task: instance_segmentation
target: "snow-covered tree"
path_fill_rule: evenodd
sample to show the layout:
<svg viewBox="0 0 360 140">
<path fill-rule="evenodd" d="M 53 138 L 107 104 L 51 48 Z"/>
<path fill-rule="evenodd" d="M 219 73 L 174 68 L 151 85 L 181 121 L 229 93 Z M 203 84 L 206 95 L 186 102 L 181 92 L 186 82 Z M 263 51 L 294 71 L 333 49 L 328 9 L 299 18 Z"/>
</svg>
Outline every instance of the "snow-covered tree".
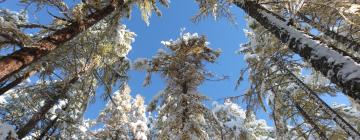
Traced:
<svg viewBox="0 0 360 140">
<path fill-rule="evenodd" d="M 97 137 L 103 139 L 124 139 L 146 140 L 148 134 L 147 119 L 145 115 L 145 109 L 143 97 L 137 95 L 135 99 L 132 99 L 130 92 L 130 87 L 125 83 L 120 90 L 115 92 L 112 98 L 112 101 L 108 102 L 105 108 L 100 114 L 97 121 L 105 126 L 95 133 Z"/>
<path fill-rule="evenodd" d="M 202 103 L 206 98 L 197 91 L 197 87 L 204 81 L 207 76 L 211 76 L 211 74 L 204 69 L 203 61 L 213 63 L 220 53 L 209 48 L 204 36 L 200 36 L 196 33 L 192 34 L 188 33 L 181 33 L 180 38 L 176 40 L 164 41 L 160 42 L 169 50 L 160 49 L 157 55 L 150 60 L 143 59 L 139 60 L 135 63 L 135 68 L 146 70 L 148 73 L 145 84 L 149 83 L 151 73 L 160 73 L 165 80 L 167 84 L 166 88 L 159 93 L 148 106 L 149 111 L 155 110 L 157 105 L 159 105 L 158 119 L 156 125 L 159 133 L 158 135 L 158 139 L 210 139 L 208 138 L 218 139 L 220 132 L 218 123 L 211 112 Z"/>
<path fill-rule="evenodd" d="M 250 140 L 261 140 L 266 139 L 270 140 L 275 138 L 275 134 L 273 128 L 267 125 L 265 120 L 257 120 L 255 115 L 252 111 L 248 112 L 235 103 L 232 102 L 228 99 L 226 99 L 223 105 L 215 102 L 213 105 L 212 111 L 216 114 L 217 118 L 222 124 L 223 126 L 222 139 L 231 140 L 243 139 Z"/>
<path fill-rule="evenodd" d="M 39 75 L 40 79 L 36 82 L 32 82 L 26 86 L 18 87 L 18 89 L 9 91 L 5 93 L 17 98 L 8 98 L 9 101 L 4 109 L 6 116 L 12 116 L 12 124 L 16 124 L 20 129 L 24 122 L 18 123 L 19 120 L 23 121 L 30 120 L 21 117 L 29 117 L 33 114 L 42 114 L 41 117 L 34 116 L 35 120 L 27 127 L 26 131 L 22 131 L 23 134 L 18 136 L 24 137 L 41 122 L 37 128 L 50 126 L 46 124 L 63 129 L 67 127 L 70 129 L 72 124 L 82 120 L 82 116 L 92 98 L 95 94 L 98 87 L 102 86 L 106 87 L 104 97 L 108 98 L 112 91 L 111 87 L 117 83 L 126 80 L 126 72 L 128 68 L 128 61 L 126 57 L 127 53 L 131 50 L 131 44 L 134 40 L 135 34 L 131 32 L 123 25 L 119 25 L 111 33 L 103 31 L 109 28 L 105 25 L 110 24 L 107 20 L 100 22 L 89 30 L 79 35 L 75 39 L 64 45 L 60 48 L 49 54 L 40 61 L 43 65 L 40 65 Z M 61 114 L 50 112 L 60 101 L 65 101 L 68 105 L 65 111 L 66 113 Z M 25 113 L 20 110 L 26 110 L 30 114 L 24 115 L 15 115 L 12 113 Z M 59 87 L 65 90 L 50 90 L 55 87 Z M 39 136 L 44 133 L 40 131 L 34 135 Z M 53 118 L 58 118 L 53 124 Z M 43 130 L 52 130 L 50 127 Z M 60 127 L 59 124 L 67 124 Z M 19 101 L 21 103 L 12 104 Z M 39 92 L 45 94 L 38 94 Z"/>
<path fill-rule="evenodd" d="M 3 46 L 15 45 L 15 51 L 11 51 L 9 55 L 3 56 L 0 60 L 0 82 L 14 79 L 13 84 L 17 85 L 18 83 L 15 76 L 19 71 L 23 78 L 18 78 L 19 81 L 26 79 L 27 76 L 29 72 L 26 68 L 28 68 L 38 61 L 70 41 L 75 39 L 78 35 L 90 29 L 94 25 L 107 18 L 111 21 L 104 32 L 110 32 L 117 28 L 119 20 L 124 17 L 129 17 L 132 8 L 134 4 L 137 4 L 142 14 L 143 19 L 147 24 L 153 10 L 161 16 L 160 12 L 156 5 L 156 1 L 148 0 L 133 0 L 129 1 L 119 0 L 85 0 L 78 3 L 73 3 L 71 7 L 64 1 L 50 1 L 28 0 L 24 0 L 19 3 L 26 5 L 36 4 L 38 11 L 47 9 L 43 7 L 55 7 L 53 12 L 57 12 L 58 16 L 51 13 L 48 14 L 55 19 L 49 25 L 35 24 L 30 23 L 29 24 L 22 11 L 21 13 L 14 13 L 2 8 L 0 14 L 2 15 L 0 21 L 1 28 L 0 41 L 0 45 Z M 24 32 L 23 29 L 31 29 L 32 28 L 42 29 L 34 35 L 31 35 Z M 166 6 L 169 4 L 167 0 L 161 0 L 160 3 Z M 0 49 L 4 49 L 6 47 L 1 47 Z"/>
<path fill-rule="evenodd" d="M 311 1 L 307 2 L 301 0 L 282 2 L 267 0 L 262 1 L 240 0 L 229 1 L 213 0 L 198 0 L 201 12 L 206 14 L 213 13 L 224 13 L 219 6 L 230 7 L 228 3 L 232 3 L 246 12 L 252 19 L 250 20 L 251 28 L 265 28 L 259 31 L 251 38 L 250 46 L 258 46 L 256 47 L 247 47 L 242 49 L 242 51 L 253 52 L 258 52 L 275 45 L 278 49 L 274 51 L 269 52 L 267 57 L 263 57 L 265 53 L 247 53 L 244 57 L 248 60 L 256 61 L 259 65 L 251 65 L 249 70 L 253 73 L 250 78 L 254 78 L 258 80 L 251 79 L 253 84 L 245 95 L 259 95 L 257 96 L 250 96 L 250 101 L 258 103 L 265 109 L 261 95 L 269 91 L 273 94 L 281 94 L 280 99 L 289 92 L 286 87 L 295 87 L 288 83 L 293 83 L 305 90 L 300 92 L 299 90 L 290 92 L 292 94 L 289 99 L 295 97 L 299 99 L 291 101 L 301 115 L 311 123 L 318 119 L 327 120 L 316 115 L 316 112 L 321 110 L 325 112 L 340 126 L 344 129 L 347 134 L 356 140 L 360 135 L 358 132 L 340 116 L 333 111 L 326 103 L 324 103 L 312 89 L 321 91 L 319 93 L 325 93 L 331 89 L 331 86 L 315 86 L 310 88 L 300 80 L 292 77 L 298 77 L 299 73 L 306 65 L 294 63 L 294 58 L 301 57 L 306 64 L 310 64 L 312 69 L 326 77 L 333 83 L 337 85 L 334 90 L 342 89 L 343 93 L 357 102 L 359 96 L 357 96 L 358 90 L 354 88 L 357 84 L 360 74 L 359 59 L 356 55 L 356 49 L 353 49 L 356 43 L 342 34 L 328 32 L 324 34 L 328 37 L 314 35 L 307 30 L 308 24 L 301 23 L 294 19 L 299 13 L 303 7 L 309 8 L 310 13 L 314 11 L 313 15 L 306 18 L 313 18 L 314 22 L 320 22 L 329 23 L 317 17 L 325 18 L 330 16 L 325 14 L 320 10 L 329 9 L 333 9 L 330 11 L 340 11 L 336 8 L 343 9 L 349 9 L 354 6 L 356 2 L 347 1 L 343 3 L 336 1 L 328 2 L 327 8 L 316 9 L 312 8 L 312 4 L 318 5 L 319 3 Z M 289 69 L 285 73 L 272 65 L 285 65 L 282 69 Z M 277 75 L 277 77 L 265 77 L 269 71 L 273 71 L 272 75 Z M 337 20 L 336 18 L 330 17 L 336 20 L 332 23 L 339 24 L 344 24 L 341 20 Z M 303 98 L 306 94 L 312 100 L 312 104 Z M 319 110 L 315 109 L 311 110 L 306 108 L 319 105 Z M 345 49 L 341 45 L 350 46 L 351 51 Z M 330 30 L 325 28 L 316 30 L 324 32 Z M 272 84 L 262 84 L 268 81 L 274 82 Z M 357 10 L 352 9 L 352 16 L 357 16 L 353 12 Z M 329 37 L 335 41 L 326 41 Z M 285 51 L 291 51 L 297 55 L 289 53 Z M 309 112 L 313 118 L 307 117 Z M 253 18 L 258 24 L 253 24 Z M 338 15 L 344 15 L 342 11 Z M 332 42 L 340 42 L 337 45 Z M 291 80 L 282 79 L 287 77 Z M 323 15 L 319 17 L 316 13 Z M 316 129 L 319 132 L 324 130 Z M 341 16 L 345 20 L 346 16 Z M 301 105 L 296 104 L 300 101 Z M 347 20 L 348 24 L 352 22 Z M 292 76 L 288 75 L 292 72 Z M 261 80 L 265 78 L 267 81 Z M 355 84 L 350 86 L 350 83 Z M 279 81 L 273 80 L 278 79 Z"/>
<path fill-rule="evenodd" d="M 224 1 L 222 0 L 197 0 L 199 1 L 201 13 L 215 13 L 219 12 L 221 13 L 224 11 L 217 10 L 219 5 L 229 6 L 226 3 L 232 2 L 233 4 L 242 9 L 262 26 L 274 35 L 278 40 L 287 45 L 290 50 L 297 54 L 312 66 L 317 71 L 321 73 L 325 76 L 330 79 L 331 82 L 342 88 L 344 94 L 352 98 L 357 102 L 360 96 L 356 95 L 360 92 L 359 82 L 360 72 L 359 62 L 357 58 L 344 51 L 342 51 L 334 47 L 303 31 L 292 25 L 293 24 L 282 17 L 266 8 L 257 1 L 245 0 Z"/>
</svg>

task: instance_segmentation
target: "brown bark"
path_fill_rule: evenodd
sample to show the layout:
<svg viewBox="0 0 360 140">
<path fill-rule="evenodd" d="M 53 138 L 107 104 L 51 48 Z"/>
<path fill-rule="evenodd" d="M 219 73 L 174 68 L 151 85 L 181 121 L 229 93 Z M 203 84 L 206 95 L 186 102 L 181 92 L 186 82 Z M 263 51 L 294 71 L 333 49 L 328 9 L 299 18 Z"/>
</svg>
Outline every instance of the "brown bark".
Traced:
<svg viewBox="0 0 360 140">
<path fill-rule="evenodd" d="M 120 0 L 119 1 L 118 5 L 109 4 L 110 5 L 87 16 L 81 23 L 75 22 L 64 28 L 42 39 L 36 43 L 31 47 L 25 47 L 11 54 L 0 59 L 0 82 L 4 81 L 4 80 L 23 69 L 31 64 L 35 62 L 55 49 L 66 42 L 72 39 L 80 33 L 85 30 L 89 28 L 112 13 L 116 8 L 122 8 L 119 6 L 122 6 L 124 1 Z"/>
</svg>

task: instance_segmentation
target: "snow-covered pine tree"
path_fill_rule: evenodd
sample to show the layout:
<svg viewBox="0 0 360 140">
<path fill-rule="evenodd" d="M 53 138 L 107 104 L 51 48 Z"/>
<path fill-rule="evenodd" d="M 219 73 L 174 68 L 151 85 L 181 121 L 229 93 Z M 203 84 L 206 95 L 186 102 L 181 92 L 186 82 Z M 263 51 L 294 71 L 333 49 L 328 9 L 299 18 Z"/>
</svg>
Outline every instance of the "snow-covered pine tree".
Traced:
<svg viewBox="0 0 360 140">
<path fill-rule="evenodd" d="M 245 55 L 245 59 L 249 65 L 249 78 L 253 86 L 245 96 L 248 99 L 253 99 L 255 103 L 262 104 L 262 96 L 271 96 L 270 102 L 270 106 L 273 106 L 273 117 L 278 133 L 280 133 L 280 138 L 286 137 L 285 133 L 288 129 L 284 129 L 283 117 L 279 114 L 291 106 L 283 105 L 284 99 L 283 100 L 284 93 L 288 92 L 288 88 L 293 87 L 298 84 L 305 85 L 303 82 L 299 82 L 297 77 L 294 82 L 295 73 L 301 77 L 299 71 L 307 67 L 300 61 L 298 62 L 292 58 L 293 54 L 287 50 L 285 46 L 277 41 L 269 32 L 264 31 L 263 27 L 257 25 L 254 21 L 250 23 L 251 30 L 246 32 L 250 40 L 250 42 L 241 46 L 241 52 Z M 316 110 L 321 111 L 317 113 L 323 113 L 324 109 L 331 110 L 327 105 L 322 102 L 314 102 L 314 98 L 308 98 L 311 91 L 314 95 L 312 88 L 309 92 L 297 94 L 293 91 L 291 96 L 298 98 L 298 101 L 303 105 L 300 109 L 298 104 L 295 109 L 305 118 L 309 118 L 307 113 L 305 115 L 303 110 L 312 111 L 310 119 L 318 120 L 319 117 L 316 117 Z M 331 85 L 326 84 L 327 82 L 325 78 L 314 73 L 304 78 L 307 83 L 306 86 L 313 88 L 317 92 L 324 93 L 328 92 L 330 93 L 336 91 Z M 284 73 L 281 69 L 285 67 L 284 64 L 291 66 L 286 68 L 288 72 Z M 333 118 L 322 118 L 321 120 L 329 121 Z M 325 106 L 325 108 L 313 109 L 317 106 Z M 291 71 L 292 75 L 288 75 L 289 71 Z M 308 122 L 314 122 L 313 120 L 309 120 Z M 325 124 L 322 128 L 326 128 Z M 248 97 L 250 95 L 256 95 Z M 315 100 L 319 101 L 321 100 L 317 99 Z M 281 110 L 275 108 L 281 108 Z M 261 40 L 263 41 L 256 41 Z"/>
<path fill-rule="evenodd" d="M 96 89 L 100 86 L 105 86 L 106 91 L 104 97 L 108 98 L 112 90 L 112 85 L 125 80 L 128 67 L 128 61 L 126 57 L 127 53 L 131 50 L 131 43 L 133 42 L 135 34 L 126 29 L 125 25 L 118 25 L 116 29 L 112 33 L 106 32 L 107 26 L 112 20 L 106 20 L 100 22 L 88 30 L 79 35 L 73 40 L 65 44 L 60 48 L 49 54 L 41 60 L 40 80 L 36 82 L 32 82 L 28 85 L 7 92 L 5 95 L 9 94 L 15 98 L 9 99 L 4 110 L 4 116 L 13 116 L 11 120 L 6 119 L 19 128 L 21 128 L 24 122 L 16 123 L 21 120 L 23 121 L 30 120 L 21 117 L 31 116 L 31 114 L 37 114 L 35 108 L 39 108 L 41 103 L 48 99 L 46 95 L 53 97 L 54 92 L 40 92 L 45 94 L 38 94 L 39 90 L 53 87 L 60 81 L 64 81 L 63 83 L 72 78 L 78 79 L 76 83 L 72 83 L 71 86 L 64 86 L 70 88 L 68 93 L 57 93 L 66 98 L 57 98 L 53 100 L 54 102 L 48 105 L 46 110 L 39 111 L 40 114 L 47 114 L 48 117 L 35 117 L 37 121 L 31 123 L 33 127 L 28 127 L 27 132 L 21 135 L 22 138 L 30 132 L 37 132 L 32 136 L 37 137 L 42 134 L 51 132 L 40 132 L 41 127 L 49 126 L 53 121 L 54 118 L 58 118 L 53 126 L 58 128 L 48 128 L 47 131 L 57 132 L 56 129 L 63 129 L 62 136 L 58 134 L 53 134 L 60 137 L 67 136 L 71 137 L 75 131 L 70 131 L 76 129 L 77 121 L 82 122 L 82 116 L 88 104 L 95 93 Z M 65 111 L 66 113 L 54 115 L 56 114 L 48 109 L 54 108 L 62 100 L 69 104 Z M 21 110 L 27 110 L 29 114 L 25 115 L 10 115 L 17 112 L 22 114 Z M 14 104 L 16 102 L 22 102 Z M 50 136 L 52 135 L 44 134 Z"/>
<path fill-rule="evenodd" d="M 220 104 L 216 102 L 212 104 L 214 105 L 213 106 L 212 110 L 217 117 L 218 120 L 222 123 L 223 127 L 222 135 L 221 138 L 225 140 L 233 140 L 244 139 L 249 140 L 266 139 L 271 140 L 275 138 L 275 134 L 273 128 L 267 125 L 265 120 L 257 120 L 255 114 L 252 112 L 247 112 L 251 114 L 247 115 L 246 116 L 247 111 L 242 109 L 238 104 L 234 103 L 230 100 L 226 98 L 224 104 Z"/>
<path fill-rule="evenodd" d="M 145 109 L 143 97 L 137 95 L 135 99 L 132 98 L 130 94 L 131 91 L 129 86 L 125 83 L 120 90 L 115 92 L 112 98 L 112 101 L 108 102 L 105 108 L 100 114 L 98 118 L 98 123 L 105 125 L 102 129 L 96 132 L 96 137 L 102 139 L 112 139 L 135 140 L 146 140 L 149 132 L 147 125 L 147 120 L 145 114 Z"/>
<path fill-rule="evenodd" d="M 9 46 L 15 46 L 16 50 L 0 58 L 0 82 L 9 82 L 9 85 L 5 89 L 12 87 L 20 83 L 19 80 L 21 81 L 33 74 L 30 73 L 36 73 L 36 70 L 30 69 L 24 70 L 45 56 L 72 40 L 77 36 L 85 31 L 89 30 L 92 26 L 106 18 L 112 19 L 112 23 L 108 24 L 108 27 L 106 31 L 113 31 L 117 26 L 119 19 L 123 17 L 129 17 L 132 8 L 134 4 L 137 4 L 141 11 L 143 19 L 148 25 L 152 10 L 154 10 L 158 15 L 162 15 L 156 5 L 156 1 L 146 0 L 136 0 L 132 1 L 116 0 L 88 0 L 80 2 L 71 8 L 63 1 L 49 1 L 25 0 L 19 2 L 26 5 L 35 4 L 38 6 L 38 10 L 43 10 L 44 7 L 52 6 L 56 7 L 57 11 L 59 16 L 49 13 L 49 16 L 53 16 L 54 20 L 50 25 L 28 23 L 24 11 L 20 14 L 12 12 L 6 9 L 1 9 L 1 15 L 0 22 L 1 28 L 0 41 L 1 49 L 6 48 Z M 23 32 L 23 29 L 28 29 L 37 28 L 41 29 L 41 32 L 36 33 L 36 35 L 30 35 Z M 162 0 L 159 2 L 163 5 L 168 6 L 169 2 L 166 0 Z M 16 78 L 15 75 L 19 73 L 21 78 Z M 6 80 L 11 80 L 15 79 L 10 82 Z"/>
<path fill-rule="evenodd" d="M 168 51 L 161 49 L 159 50 L 157 55 L 150 60 L 144 59 L 138 60 L 135 64 L 135 68 L 145 70 L 149 73 L 145 81 L 145 85 L 149 83 L 151 73 L 160 73 L 166 81 L 166 88 L 157 95 L 149 105 L 148 108 L 151 112 L 159 105 L 158 121 L 156 125 L 158 130 L 158 139 L 180 139 L 184 140 L 195 139 L 219 139 L 220 133 L 220 126 L 211 111 L 205 107 L 202 102 L 207 98 L 198 92 L 197 88 L 207 77 L 212 75 L 204 69 L 204 62 L 208 62 L 213 63 L 220 53 L 209 48 L 205 36 L 200 36 L 196 33 L 192 34 L 188 33 L 181 33 L 180 38 L 174 41 L 161 41 Z"/>
<path fill-rule="evenodd" d="M 264 107 L 264 98 L 270 97 L 269 100 L 268 105 L 272 107 L 273 111 L 273 118 L 275 123 L 277 135 L 278 138 L 286 139 L 290 137 L 285 133 L 291 133 L 287 127 L 284 118 L 288 119 L 295 116 L 291 114 L 301 113 L 299 109 L 290 106 L 283 103 L 289 99 L 284 99 L 284 94 L 288 86 L 289 87 L 293 87 L 296 82 L 288 75 L 282 72 L 279 66 L 279 63 L 286 64 L 287 68 L 300 77 L 302 76 L 299 71 L 307 69 L 302 61 L 298 61 L 292 52 L 286 49 L 286 45 L 282 44 L 273 36 L 257 23 L 250 18 L 249 23 L 250 30 L 245 31 L 250 41 L 248 43 L 241 46 L 240 52 L 245 55 L 245 59 L 248 63 L 249 79 L 252 85 L 249 91 L 245 93 L 245 98 L 251 106 L 259 104 Z M 337 91 L 335 87 L 328 82 L 325 78 L 315 72 L 308 76 L 305 76 L 304 79 L 309 87 L 320 93 L 324 93 L 328 92 L 331 96 Z M 308 94 L 302 93 L 295 96 L 303 103 L 305 110 L 310 111 L 313 119 L 317 120 L 320 118 L 315 116 L 316 112 L 321 113 L 322 111 L 317 107 L 318 105 L 312 99 L 308 100 Z M 321 120 L 331 121 L 331 118 L 321 118 Z M 320 126 L 327 129 L 325 123 Z M 326 131 L 332 131 L 331 129 Z"/>
<path fill-rule="evenodd" d="M 270 3 L 265 5 L 273 11 L 286 18 L 287 19 L 292 19 L 295 25 L 300 28 L 306 32 L 309 32 L 319 37 L 328 44 L 332 44 L 337 48 L 345 51 L 354 56 L 359 57 L 360 55 L 360 44 L 358 40 L 360 33 L 358 30 L 360 26 L 353 21 L 360 21 L 359 8 L 360 7 L 358 2 L 349 0 L 335 0 L 331 1 L 321 0 L 313 1 L 299 0 L 294 1 L 290 1 L 282 3 Z M 315 30 L 320 31 L 319 35 L 312 33 L 311 30 Z"/>
<path fill-rule="evenodd" d="M 343 53 L 333 49 L 328 46 L 330 45 L 321 42 L 289 25 L 281 18 L 277 17 L 274 13 L 268 10 L 259 4 L 253 1 L 246 1 L 235 1 L 234 4 L 241 8 L 257 21 L 263 26 L 271 32 L 280 40 L 284 43 L 288 44 L 290 49 L 294 52 L 298 54 L 306 61 L 310 63 L 315 70 L 320 71 L 324 75 L 328 77 L 332 82 L 343 88 L 344 93 L 355 100 L 359 99 L 358 93 L 360 93 L 360 86 L 355 86 L 360 84 L 358 79 L 360 78 L 360 67 L 357 61 L 348 57 Z"/>
<path fill-rule="evenodd" d="M 221 0 L 197 0 L 200 6 L 201 13 L 207 14 L 212 13 L 223 13 L 224 11 L 216 9 L 225 9 L 223 8 L 219 8 L 219 5 L 229 7 L 231 2 L 243 10 L 251 17 L 275 36 L 279 40 L 283 43 L 287 44 L 289 49 L 298 55 L 310 64 L 314 69 L 330 79 L 331 82 L 342 88 L 344 94 L 352 98 L 357 102 L 360 103 L 359 97 L 360 91 L 359 82 L 360 76 L 360 68 L 358 59 L 350 54 L 337 48 L 323 42 L 315 37 L 300 30 L 290 24 L 285 19 L 261 5 L 258 1 L 244 0 L 225 1 Z"/>
<path fill-rule="evenodd" d="M 131 123 L 130 125 L 131 131 L 133 135 L 133 139 L 138 140 L 147 140 L 149 135 L 150 135 L 149 129 L 147 123 L 147 118 L 145 113 L 146 109 L 144 103 L 144 99 L 142 96 L 138 95 L 136 95 L 132 105 L 132 114 L 130 117 Z"/>
</svg>

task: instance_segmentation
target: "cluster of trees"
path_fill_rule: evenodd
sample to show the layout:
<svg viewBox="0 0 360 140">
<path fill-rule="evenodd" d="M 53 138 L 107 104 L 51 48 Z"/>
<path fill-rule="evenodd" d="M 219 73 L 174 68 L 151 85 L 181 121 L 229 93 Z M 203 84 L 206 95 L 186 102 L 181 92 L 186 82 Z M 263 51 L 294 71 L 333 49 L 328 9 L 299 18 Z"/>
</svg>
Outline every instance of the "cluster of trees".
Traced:
<svg viewBox="0 0 360 140">
<path fill-rule="evenodd" d="M 214 75 L 204 69 L 204 63 L 214 63 L 221 52 L 209 48 L 206 38 L 197 34 L 182 33 L 178 40 L 161 42 L 167 48 L 159 50 L 158 54 L 151 59 L 142 59 L 131 64 L 126 56 L 131 49 L 131 45 L 136 35 L 119 22 L 129 16 L 135 4 L 140 9 L 143 20 L 148 24 L 152 11 L 161 16 L 157 5 L 169 6 L 169 0 L 83 0 L 77 3 L 67 3 L 61 0 L 20 0 L 24 7 L 34 6 L 40 11 L 48 8 L 55 9 L 47 12 L 54 19 L 48 24 L 30 23 L 26 11 L 12 11 L 0 8 L 0 139 L 48 139 L 52 138 L 73 139 L 290 139 L 360 139 L 360 49 L 360 3 L 355 0 L 312 0 L 196 0 L 199 6 L 199 13 L 192 18 L 195 22 L 206 16 L 212 16 L 216 18 L 227 17 L 232 23 L 236 21 L 230 10 L 231 5 L 242 9 L 247 15 L 248 29 L 244 31 L 250 42 L 241 45 L 239 52 L 248 64 L 246 68 L 240 71 L 239 85 L 246 73 L 251 86 L 241 97 L 248 104 L 245 111 L 232 101 L 241 96 L 229 97 L 221 104 L 215 103 L 211 110 L 202 103 L 207 98 L 196 89 L 206 80 Z M 127 84 L 127 72 L 132 64 L 135 69 L 145 70 L 148 74 L 143 85 L 150 85 L 151 73 L 160 73 L 167 85 L 146 107 L 142 96 L 130 97 L 130 88 Z M 83 115 L 89 103 L 94 102 L 96 94 L 101 94 L 108 103 L 96 120 L 84 120 Z M 349 98 L 352 104 L 330 106 L 319 97 L 326 94 L 332 96 L 343 94 Z M 258 108 L 270 111 L 274 124 L 274 128 L 267 126 L 263 120 L 257 120 L 253 112 Z M 146 115 L 147 110 L 154 113 Z"/>
</svg>

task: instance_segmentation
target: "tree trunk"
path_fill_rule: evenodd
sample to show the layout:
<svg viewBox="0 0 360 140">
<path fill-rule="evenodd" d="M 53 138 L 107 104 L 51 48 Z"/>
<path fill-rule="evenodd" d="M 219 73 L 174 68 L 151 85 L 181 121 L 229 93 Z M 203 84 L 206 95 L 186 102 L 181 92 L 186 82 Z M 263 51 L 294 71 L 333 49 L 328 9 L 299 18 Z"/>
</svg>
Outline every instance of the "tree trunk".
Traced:
<svg viewBox="0 0 360 140">
<path fill-rule="evenodd" d="M 339 42 L 343 44 L 354 51 L 358 53 L 360 53 L 360 43 L 359 43 L 344 36 L 336 33 L 336 32 L 329 30 L 328 28 L 324 26 L 319 23 L 317 23 L 307 17 L 306 16 L 305 14 L 301 13 L 297 13 L 297 14 L 303 21 L 316 28 L 327 36 L 338 42 Z"/>
<path fill-rule="evenodd" d="M 287 43 L 290 49 L 294 52 L 302 57 L 306 61 L 310 63 L 314 69 L 320 72 L 331 80 L 331 82 L 337 85 L 342 88 L 344 93 L 355 100 L 360 104 L 360 64 L 354 60 L 349 57 L 344 57 L 342 53 L 330 48 L 325 44 L 313 38 L 290 26 L 278 16 L 270 11 L 266 9 L 259 4 L 254 1 L 243 0 L 245 1 L 238 1 L 232 2 L 237 6 L 243 9 L 248 15 L 256 20 L 264 27 L 268 30 L 280 40 L 284 43 Z"/>
<path fill-rule="evenodd" d="M 50 129 L 52 128 L 55 129 L 53 128 L 57 121 L 58 121 L 59 117 L 60 116 L 55 116 L 57 117 L 52 120 L 50 120 L 50 122 L 46 127 L 41 133 L 39 137 L 38 136 L 38 140 L 43 140 L 43 139 Z M 67 109 L 69 104 L 65 104 L 67 105 L 63 108 L 62 109 L 63 111 L 67 111 L 65 110 Z M 48 136 L 49 138 L 49 135 Z"/>
<path fill-rule="evenodd" d="M 58 93 L 51 99 L 46 100 L 44 106 L 41 107 L 39 111 L 35 113 L 29 121 L 22 127 L 17 131 L 18 138 L 21 139 L 28 135 L 31 130 L 36 126 L 38 122 L 46 118 L 46 114 L 58 101 L 64 97 L 65 97 L 66 92 L 69 90 L 69 85 L 74 84 L 78 79 L 78 77 L 76 76 L 70 80 L 67 84 L 68 85 L 63 87 L 65 88 L 59 91 L 61 92 Z"/>
<path fill-rule="evenodd" d="M 326 134 L 325 134 L 315 122 L 303 109 L 291 96 L 290 98 L 291 93 L 287 91 L 287 95 L 290 97 L 287 97 L 291 100 L 295 107 L 303 117 L 305 120 L 305 122 L 309 123 L 318 134 L 321 140 L 327 140 Z"/>
<path fill-rule="evenodd" d="M 18 76 L 15 80 L 0 88 L 0 96 L 9 90 L 13 88 L 22 82 L 26 79 L 28 78 L 37 72 L 36 70 L 31 70 L 27 72 L 19 77 Z"/>
<path fill-rule="evenodd" d="M 274 122 L 276 133 L 276 138 L 280 140 L 285 140 L 288 138 L 285 138 L 287 130 L 287 128 L 285 124 L 284 123 L 283 118 L 280 113 L 281 108 L 278 107 L 278 101 L 281 101 L 278 96 L 276 92 L 272 90 L 272 93 L 273 91 L 275 98 L 274 96 L 273 105 L 273 110 L 272 114 Z"/>
<path fill-rule="evenodd" d="M 44 106 L 42 106 L 40 110 L 32 116 L 32 118 L 22 127 L 17 131 L 18 138 L 21 139 L 25 137 L 37 124 L 40 121 L 44 119 L 46 114 L 58 101 L 60 96 L 56 96 L 55 99 L 50 99 L 46 101 Z"/>
<path fill-rule="evenodd" d="M 341 127 L 348 135 L 357 140 L 360 139 L 360 133 L 340 116 L 340 115 L 324 102 L 317 94 L 304 83 L 301 80 L 282 64 L 279 64 L 279 67 L 283 70 L 289 75 L 291 79 L 293 79 L 298 86 L 306 92 L 310 99 L 314 101 L 320 108 L 323 111 L 333 119 L 339 127 Z"/>
<path fill-rule="evenodd" d="M 57 117 L 55 119 L 50 121 L 50 122 L 46 127 L 41 133 L 38 139 L 38 140 L 42 140 L 48 132 L 55 124 L 59 118 L 59 116 L 55 116 Z"/>
<path fill-rule="evenodd" d="M 119 0 L 118 5 L 112 4 L 106 7 L 91 14 L 84 19 L 81 24 L 77 22 L 72 23 L 72 24 L 64 28 L 59 30 L 52 34 L 42 39 L 36 43 L 31 47 L 25 47 L 11 54 L 0 59 L 0 83 L 6 79 L 26 67 L 35 62 L 55 49 L 66 42 L 72 39 L 80 33 L 85 30 L 89 28 L 112 13 L 116 8 L 121 8 L 124 2 L 123 0 Z"/>
</svg>

